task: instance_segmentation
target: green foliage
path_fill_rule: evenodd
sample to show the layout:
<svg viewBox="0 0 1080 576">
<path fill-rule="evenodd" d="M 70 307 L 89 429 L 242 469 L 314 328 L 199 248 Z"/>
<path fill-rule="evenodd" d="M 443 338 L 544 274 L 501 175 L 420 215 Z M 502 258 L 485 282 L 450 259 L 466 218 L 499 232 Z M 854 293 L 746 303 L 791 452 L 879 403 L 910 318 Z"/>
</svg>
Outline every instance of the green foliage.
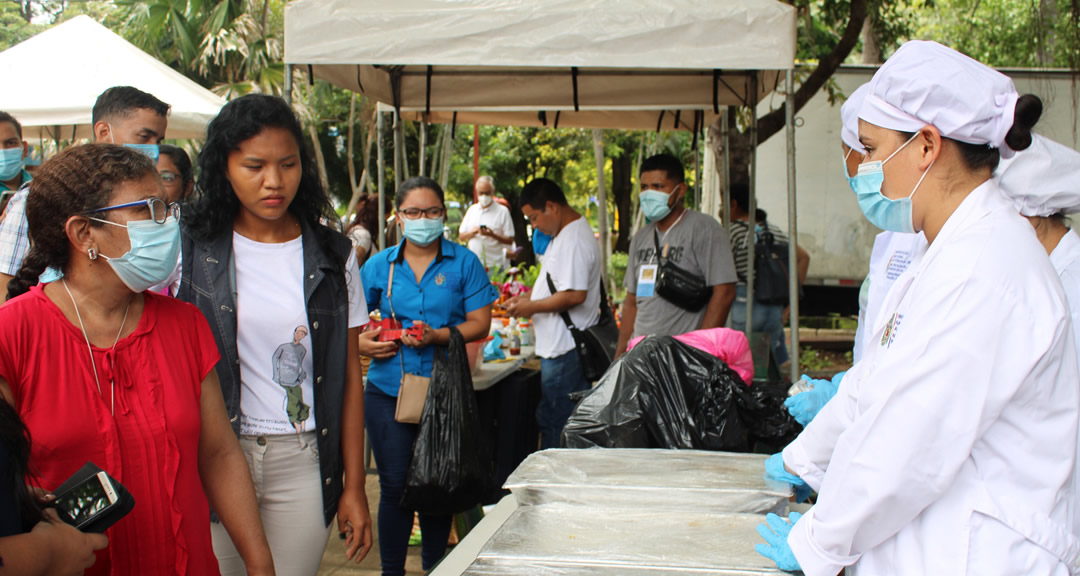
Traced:
<svg viewBox="0 0 1080 576">
<path fill-rule="evenodd" d="M 1 2 L 0 7 L 0 50 L 5 50 L 33 36 L 47 28 L 47 26 L 31 23 L 24 18 L 21 7 L 18 3 L 10 2 Z"/>
<path fill-rule="evenodd" d="M 1080 32 L 1076 18 L 1080 7 L 1072 0 L 914 0 L 913 5 L 917 9 L 920 37 L 936 39 L 978 60 L 993 66 L 1008 67 L 1048 67 L 1077 68 L 1080 51 Z"/>
<path fill-rule="evenodd" d="M 518 267 L 521 272 L 521 282 L 525 285 L 531 288 L 534 286 L 540 271 L 540 265 L 531 265 L 525 264 Z"/>
<path fill-rule="evenodd" d="M 624 252 L 612 252 L 608 263 L 609 267 L 609 277 L 612 281 L 621 286 L 628 266 L 628 254 Z"/>
<path fill-rule="evenodd" d="M 818 349 L 808 347 L 804 347 L 800 350 L 799 359 L 799 364 L 802 369 L 809 372 L 820 371 L 831 365 L 829 361 Z"/>
</svg>

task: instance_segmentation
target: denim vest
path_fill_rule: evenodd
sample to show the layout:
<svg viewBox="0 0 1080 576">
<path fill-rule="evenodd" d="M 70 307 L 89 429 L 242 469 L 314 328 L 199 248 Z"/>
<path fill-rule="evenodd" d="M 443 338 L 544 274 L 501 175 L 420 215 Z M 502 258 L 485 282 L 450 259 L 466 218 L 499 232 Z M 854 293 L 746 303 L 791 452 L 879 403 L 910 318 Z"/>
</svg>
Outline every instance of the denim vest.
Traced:
<svg viewBox="0 0 1080 576">
<path fill-rule="evenodd" d="M 315 232 L 307 222 L 301 222 L 304 263 L 304 290 L 309 330 L 313 348 L 314 404 L 325 521 L 328 525 L 336 513 L 343 486 L 344 465 L 341 445 L 342 413 L 346 381 L 348 330 L 348 294 L 344 274 L 344 267 L 352 245 L 342 234 L 324 230 L 320 232 L 330 236 L 331 255 L 320 244 Z M 228 416 L 235 432 L 239 435 L 241 380 L 237 341 L 237 321 L 235 293 L 235 270 L 233 261 L 232 230 L 210 241 L 197 240 L 185 226 L 183 230 L 182 277 L 177 297 L 198 307 L 209 323 L 221 356 L 216 368 Z"/>
</svg>

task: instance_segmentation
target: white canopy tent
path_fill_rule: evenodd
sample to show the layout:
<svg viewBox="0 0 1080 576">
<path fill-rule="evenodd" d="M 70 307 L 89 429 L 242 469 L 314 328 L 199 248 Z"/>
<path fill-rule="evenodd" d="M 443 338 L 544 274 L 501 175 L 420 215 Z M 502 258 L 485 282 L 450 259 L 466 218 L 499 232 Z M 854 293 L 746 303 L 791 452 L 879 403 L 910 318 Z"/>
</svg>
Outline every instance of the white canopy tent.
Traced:
<svg viewBox="0 0 1080 576">
<path fill-rule="evenodd" d="M 23 126 L 25 139 L 76 139 L 92 137 L 91 110 L 100 93 L 112 86 L 129 85 L 152 94 L 171 106 L 167 138 L 199 138 L 205 135 L 206 126 L 226 101 L 137 48 L 84 14 L 58 25 L 0 53 L 0 76 L 10 79 L 12 88 L 6 91 L 0 108 L 16 117 Z"/>
<path fill-rule="evenodd" d="M 293 0 L 285 10 L 285 62 L 307 70 L 312 82 L 317 77 L 394 107 L 398 115 L 423 121 L 508 125 L 638 129 L 699 130 L 729 105 L 756 108 L 760 99 L 776 87 L 786 70 L 789 116 L 789 203 L 794 207 L 793 128 L 790 118 L 791 73 L 796 51 L 796 12 L 792 6 L 773 0 L 406 0 L 388 3 L 377 0 Z M 792 301 L 793 349 L 797 349 L 797 301 Z M 750 215 L 755 213 L 753 186 L 756 162 L 751 163 Z M 795 211 L 789 210 L 789 233 L 796 238 Z M 756 148 L 756 127 L 751 125 L 751 145 Z M 748 299 L 747 321 L 751 324 L 752 298 Z M 790 270 L 795 268 L 795 250 L 791 250 Z M 753 287 L 752 265 L 747 283 Z M 383 186 L 380 169 L 380 211 Z"/>
</svg>

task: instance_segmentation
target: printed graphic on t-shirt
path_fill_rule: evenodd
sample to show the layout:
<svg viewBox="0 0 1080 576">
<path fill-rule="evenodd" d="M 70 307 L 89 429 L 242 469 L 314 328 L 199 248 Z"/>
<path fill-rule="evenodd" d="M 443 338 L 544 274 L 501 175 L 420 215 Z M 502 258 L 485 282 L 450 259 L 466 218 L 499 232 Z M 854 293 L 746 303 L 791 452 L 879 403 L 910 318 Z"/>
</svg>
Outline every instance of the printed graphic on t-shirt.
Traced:
<svg viewBox="0 0 1080 576">
<path fill-rule="evenodd" d="M 304 432 L 304 425 L 310 414 L 310 406 L 304 402 L 302 384 L 307 377 L 306 373 L 303 368 L 303 361 L 307 354 L 307 350 L 302 343 L 309 330 L 304 326 L 296 326 L 292 341 L 280 345 L 275 351 L 272 357 L 273 379 L 284 391 L 284 400 L 283 409 L 290 423 L 295 429 L 298 434 Z"/>
<path fill-rule="evenodd" d="M 667 245 L 667 254 L 665 260 L 677 264 L 681 261 L 684 251 L 685 246 L 673 246 Z M 637 261 L 641 263 L 646 263 L 655 262 L 655 248 L 651 246 L 637 250 Z M 661 256 L 663 256 L 663 246 Z"/>
</svg>

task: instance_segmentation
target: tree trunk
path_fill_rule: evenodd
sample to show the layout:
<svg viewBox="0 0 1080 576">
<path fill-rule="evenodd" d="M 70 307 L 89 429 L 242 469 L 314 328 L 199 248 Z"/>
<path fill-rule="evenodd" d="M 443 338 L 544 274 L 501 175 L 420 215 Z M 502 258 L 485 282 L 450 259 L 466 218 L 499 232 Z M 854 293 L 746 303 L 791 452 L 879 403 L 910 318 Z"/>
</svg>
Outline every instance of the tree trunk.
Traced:
<svg viewBox="0 0 1080 576">
<path fill-rule="evenodd" d="M 346 161 L 350 188 L 353 192 L 352 197 L 356 197 L 358 188 L 357 184 L 354 157 L 354 144 L 355 112 L 357 95 L 354 91 L 351 95 L 348 121 L 347 140 L 346 139 L 347 149 Z M 350 203 L 350 210 L 346 214 L 350 213 L 355 201 Z"/>
<path fill-rule="evenodd" d="M 865 64 L 873 65 L 882 63 L 881 50 L 874 29 L 874 14 L 868 12 L 864 20 L 861 35 L 863 44 L 862 63 Z"/>
<path fill-rule="evenodd" d="M 614 250 L 620 252 L 628 252 L 631 238 L 631 227 L 633 219 L 632 198 L 633 159 L 631 150 L 623 149 L 618 156 L 612 157 L 612 194 L 616 208 L 618 223 L 618 233 Z"/>
<path fill-rule="evenodd" d="M 799 87 L 794 96 L 796 114 L 823 87 L 851 52 L 859 39 L 867 16 L 867 0 L 851 0 L 849 21 L 841 38 L 835 47 L 825 58 L 821 59 L 818 66 Z M 732 129 L 730 137 L 731 180 L 733 184 L 749 184 L 749 167 L 752 156 L 749 131 L 742 132 Z M 783 105 L 758 119 L 758 144 L 763 143 L 785 127 L 786 113 Z"/>
<path fill-rule="evenodd" d="M 363 158 L 364 172 L 367 173 L 371 170 L 371 148 L 378 134 L 376 116 L 377 112 L 373 112 L 370 120 L 366 127 L 366 141 L 363 152 Z M 373 182 L 374 178 L 368 177 L 366 181 L 367 194 L 374 196 L 378 193 Z"/>
<path fill-rule="evenodd" d="M 325 158 L 319 140 L 317 131 L 314 124 L 309 124 L 307 128 L 313 145 L 320 182 L 324 190 L 329 190 L 327 172 L 325 162 Z"/>
<path fill-rule="evenodd" d="M 451 163 L 451 158 L 453 151 L 453 137 L 451 131 L 451 127 L 445 124 L 446 137 L 443 142 L 443 147 L 442 158 L 440 162 L 439 184 L 445 190 L 448 185 Z M 514 226 L 517 227 L 516 221 Z"/>
<path fill-rule="evenodd" d="M 1038 32 L 1036 54 L 1036 61 L 1040 67 L 1053 67 L 1056 44 L 1055 31 L 1055 26 L 1058 16 L 1057 6 L 1055 0 L 1039 0 L 1037 15 L 1037 28 Z"/>
<path fill-rule="evenodd" d="M 601 277 L 605 279 L 608 275 L 607 267 L 610 256 L 611 247 L 610 240 L 610 227 L 608 223 L 608 208 L 606 188 L 605 161 L 603 142 L 603 130 L 593 128 L 592 132 L 595 156 L 597 167 L 597 184 L 598 218 L 599 237 L 601 253 Z"/>
</svg>

